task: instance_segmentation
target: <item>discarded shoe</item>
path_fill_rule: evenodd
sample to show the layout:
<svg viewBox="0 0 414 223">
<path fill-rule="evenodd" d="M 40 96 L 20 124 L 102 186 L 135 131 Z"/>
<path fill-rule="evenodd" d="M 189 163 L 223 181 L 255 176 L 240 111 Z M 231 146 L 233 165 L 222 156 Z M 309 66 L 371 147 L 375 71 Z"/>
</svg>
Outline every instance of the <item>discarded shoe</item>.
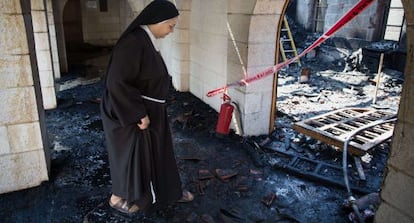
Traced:
<svg viewBox="0 0 414 223">
<path fill-rule="evenodd" d="M 129 202 L 125 199 L 120 199 L 118 202 L 114 203 L 111 202 L 111 200 L 109 200 L 109 206 L 116 210 L 125 214 L 131 215 L 136 213 L 139 211 L 139 207 L 135 204 Z"/>
<path fill-rule="evenodd" d="M 187 190 L 183 190 L 181 200 L 180 198 L 177 202 L 181 203 L 185 203 L 190 202 L 194 200 L 194 195 L 190 192 Z"/>
</svg>

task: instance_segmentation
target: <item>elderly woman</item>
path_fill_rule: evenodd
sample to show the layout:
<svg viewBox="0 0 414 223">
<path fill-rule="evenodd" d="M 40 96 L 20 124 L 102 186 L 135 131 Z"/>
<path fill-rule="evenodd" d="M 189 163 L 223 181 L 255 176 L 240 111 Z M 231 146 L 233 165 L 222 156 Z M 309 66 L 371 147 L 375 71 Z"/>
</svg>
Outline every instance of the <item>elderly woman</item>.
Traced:
<svg viewBox="0 0 414 223">
<path fill-rule="evenodd" d="M 147 5 L 121 36 L 114 48 L 111 56 L 106 76 L 104 93 L 102 97 L 101 112 L 107 146 L 112 184 L 112 194 L 109 200 L 109 206 L 123 213 L 132 214 L 140 210 L 146 212 L 155 208 L 163 207 L 172 202 L 190 202 L 194 197 L 190 192 L 182 189 L 174 153 L 172 139 L 166 111 L 166 100 L 169 91 L 170 79 L 166 66 L 158 50 L 155 39 L 162 38 L 173 32 L 179 14 L 174 4 L 165 0 L 156 0 Z"/>
</svg>

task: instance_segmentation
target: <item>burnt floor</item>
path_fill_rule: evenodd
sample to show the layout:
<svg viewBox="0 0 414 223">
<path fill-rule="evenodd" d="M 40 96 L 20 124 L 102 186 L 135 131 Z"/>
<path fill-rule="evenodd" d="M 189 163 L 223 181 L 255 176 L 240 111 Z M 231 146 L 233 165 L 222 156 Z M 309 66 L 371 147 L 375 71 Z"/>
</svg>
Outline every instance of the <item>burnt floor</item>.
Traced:
<svg viewBox="0 0 414 223">
<path fill-rule="evenodd" d="M 316 181 L 287 171 L 283 167 L 273 165 L 280 155 L 261 146 L 277 147 L 281 145 L 286 126 L 279 126 L 273 135 L 248 138 L 249 142 L 260 146 L 247 147 L 240 135 L 231 134 L 225 138 L 217 138 L 214 133 L 215 124 L 218 116 L 217 112 L 189 93 L 182 93 L 171 90 L 168 112 L 172 128 L 177 160 L 184 187 L 193 192 L 196 196 L 194 202 L 183 204 L 174 204 L 148 216 L 139 215 L 130 217 L 117 214 L 108 207 L 107 202 L 110 192 L 110 181 L 105 142 L 99 114 L 99 98 L 102 91 L 102 80 L 90 78 L 103 75 L 104 69 L 90 64 L 75 67 L 59 81 L 62 87 L 75 83 L 72 87 L 58 92 L 58 108 L 46 112 L 47 129 L 51 154 L 51 172 L 50 180 L 37 187 L 16 192 L 0 195 L 0 222 L 155 222 L 304 222 L 335 223 L 348 222 L 348 212 L 343 209 L 342 205 L 347 196 L 346 189 L 320 181 Z M 322 145 L 317 156 L 312 159 L 324 158 L 335 164 L 339 164 L 340 153 Z M 221 179 L 218 170 L 233 173 L 228 179 Z M 375 183 L 382 180 L 382 171 L 373 172 Z M 387 152 L 379 152 L 375 155 L 386 161 Z M 286 119 L 286 114 L 279 113 L 280 117 Z M 373 190 L 378 189 L 380 184 L 376 183 Z"/>
</svg>

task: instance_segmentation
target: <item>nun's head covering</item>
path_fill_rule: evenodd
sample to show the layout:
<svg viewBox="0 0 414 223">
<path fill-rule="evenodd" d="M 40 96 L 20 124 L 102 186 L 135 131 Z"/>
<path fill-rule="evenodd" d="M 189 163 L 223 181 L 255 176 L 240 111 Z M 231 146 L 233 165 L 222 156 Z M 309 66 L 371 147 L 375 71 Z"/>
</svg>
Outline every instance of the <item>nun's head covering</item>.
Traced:
<svg viewBox="0 0 414 223">
<path fill-rule="evenodd" d="M 137 21 L 140 25 L 144 25 L 155 24 L 175 17 L 179 15 L 179 13 L 174 4 L 169 1 L 165 0 L 155 0 L 145 7 L 136 19 Z"/>
<path fill-rule="evenodd" d="M 121 39 L 128 34 L 142 25 L 146 25 L 155 24 L 178 16 L 179 13 L 174 4 L 169 1 L 165 0 L 154 0 L 142 10 L 140 14 L 136 18 L 128 27 L 121 36 L 120 39 Z"/>
</svg>

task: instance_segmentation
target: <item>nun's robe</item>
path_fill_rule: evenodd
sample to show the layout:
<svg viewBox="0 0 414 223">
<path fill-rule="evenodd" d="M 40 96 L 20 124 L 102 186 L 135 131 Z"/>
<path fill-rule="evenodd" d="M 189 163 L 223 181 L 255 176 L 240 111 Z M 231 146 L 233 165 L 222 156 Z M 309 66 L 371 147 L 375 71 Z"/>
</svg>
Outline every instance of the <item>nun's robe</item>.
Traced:
<svg viewBox="0 0 414 223">
<path fill-rule="evenodd" d="M 154 46 L 146 31 L 139 27 L 126 36 L 119 40 L 112 53 L 107 72 L 105 83 L 106 87 L 102 98 L 101 113 L 106 140 L 112 185 L 112 193 L 123 198 L 136 202 L 143 211 L 160 206 L 164 206 L 181 198 L 182 193 L 180 179 L 176 163 L 166 109 L 166 103 L 161 100 L 166 100 L 169 90 L 170 80 L 166 66 L 161 56 Z M 149 115 L 150 123 L 148 130 L 140 130 L 137 124 L 145 115 Z"/>
</svg>

